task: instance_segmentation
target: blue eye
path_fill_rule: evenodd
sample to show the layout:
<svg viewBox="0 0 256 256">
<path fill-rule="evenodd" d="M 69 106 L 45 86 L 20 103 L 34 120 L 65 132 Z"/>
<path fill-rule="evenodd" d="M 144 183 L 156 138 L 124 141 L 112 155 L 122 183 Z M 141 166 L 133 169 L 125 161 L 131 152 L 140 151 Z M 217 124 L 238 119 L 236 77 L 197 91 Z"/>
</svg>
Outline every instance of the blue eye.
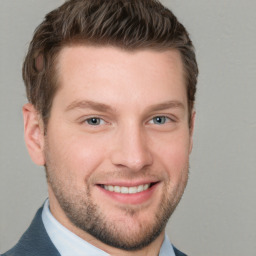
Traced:
<svg viewBox="0 0 256 256">
<path fill-rule="evenodd" d="M 153 123 L 159 125 L 164 124 L 170 120 L 168 117 L 164 116 L 157 116 L 152 119 Z"/>
<path fill-rule="evenodd" d="M 86 120 L 86 122 L 90 125 L 96 126 L 102 124 L 103 120 L 99 118 L 93 117 Z"/>
</svg>

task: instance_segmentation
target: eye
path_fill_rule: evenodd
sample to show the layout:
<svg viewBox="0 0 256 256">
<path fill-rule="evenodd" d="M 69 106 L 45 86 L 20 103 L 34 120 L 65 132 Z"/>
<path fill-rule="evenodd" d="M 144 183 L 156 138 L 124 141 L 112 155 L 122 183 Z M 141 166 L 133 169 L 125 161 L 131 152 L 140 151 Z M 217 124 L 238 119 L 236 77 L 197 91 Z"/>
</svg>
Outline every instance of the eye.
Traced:
<svg viewBox="0 0 256 256">
<path fill-rule="evenodd" d="M 91 118 L 86 119 L 85 122 L 90 125 L 95 126 L 97 126 L 105 123 L 103 119 L 95 117 L 91 117 Z"/>
<path fill-rule="evenodd" d="M 157 116 L 151 119 L 153 120 L 150 120 L 150 123 L 157 124 L 157 125 L 161 125 L 171 121 L 171 119 L 165 116 Z"/>
</svg>

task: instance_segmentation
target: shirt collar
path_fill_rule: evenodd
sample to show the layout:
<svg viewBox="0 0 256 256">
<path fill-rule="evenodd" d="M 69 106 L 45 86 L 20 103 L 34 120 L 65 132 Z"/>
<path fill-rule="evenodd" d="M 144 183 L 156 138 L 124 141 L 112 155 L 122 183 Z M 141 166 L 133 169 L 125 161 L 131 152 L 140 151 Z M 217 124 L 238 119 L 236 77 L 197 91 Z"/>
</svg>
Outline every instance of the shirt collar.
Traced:
<svg viewBox="0 0 256 256">
<path fill-rule="evenodd" d="M 160 250 L 159 256 L 175 256 L 175 253 L 172 245 L 169 239 L 167 234 L 165 234 L 164 242 L 163 243 Z"/>
<path fill-rule="evenodd" d="M 69 256 L 74 255 L 81 256 L 86 254 L 92 256 L 110 256 L 110 255 L 94 246 L 79 237 L 70 231 L 57 221 L 53 216 L 50 211 L 49 206 L 49 200 L 47 199 L 44 204 L 42 215 L 42 220 L 46 230 L 52 242 L 62 256 Z M 172 246 L 167 235 L 166 235 L 160 251 L 159 256 L 175 256 L 175 254 Z"/>
</svg>

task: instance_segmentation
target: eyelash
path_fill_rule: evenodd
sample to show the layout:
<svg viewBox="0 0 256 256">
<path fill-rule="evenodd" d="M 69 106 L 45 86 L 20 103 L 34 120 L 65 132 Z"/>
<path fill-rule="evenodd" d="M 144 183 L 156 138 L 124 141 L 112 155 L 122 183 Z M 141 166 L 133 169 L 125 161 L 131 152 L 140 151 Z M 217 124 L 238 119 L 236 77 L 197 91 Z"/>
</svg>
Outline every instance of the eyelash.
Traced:
<svg viewBox="0 0 256 256">
<path fill-rule="evenodd" d="M 156 116 L 152 118 L 149 122 L 150 123 L 158 125 L 162 125 L 170 122 L 174 122 L 175 121 L 171 118 L 167 116 L 161 115 L 157 116 Z M 161 119 L 159 118 L 164 119 L 164 123 L 159 122 L 161 123 L 155 123 L 154 120 L 159 119 Z"/>
<path fill-rule="evenodd" d="M 91 118 L 87 118 L 87 119 L 83 121 L 86 122 L 88 125 L 93 126 L 97 126 L 101 124 L 101 121 L 102 122 L 106 123 L 102 118 L 96 117 L 89 117 Z M 88 123 L 93 120 L 95 120 L 100 122 L 100 123 L 96 124 L 95 123 L 93 124 Z"/>
<path fill-rule="evenodd" d="M 160 115 L 152 117 L 148 123 L 152 124 L 161 125 L 171 122 L 177 122 L 174 119 L 164 115 Z M 84 120 L 83 123 L 86 122 L 88 125 L 93 126 L 98 126 L 106 123 L 107 122 L 103 119 L 99 117 L 94 116 L 96 117 L 91 117 Z M 157 123 L 153 121 L 157 119 L 158 118 L 160 118 L 164 119 L 164 123 Z M 94 123 L 89 123 L 92 121 Z"/>
</svg>

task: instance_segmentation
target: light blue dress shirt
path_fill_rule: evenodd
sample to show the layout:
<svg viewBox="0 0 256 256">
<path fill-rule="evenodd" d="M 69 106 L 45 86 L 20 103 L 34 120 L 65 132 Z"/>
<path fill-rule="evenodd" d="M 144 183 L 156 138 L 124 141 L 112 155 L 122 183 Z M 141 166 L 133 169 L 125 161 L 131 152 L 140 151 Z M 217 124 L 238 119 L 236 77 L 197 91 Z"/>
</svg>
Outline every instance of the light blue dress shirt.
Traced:
<svg viewBox="0 0 256 256">
<path fill-rule="evenodd" d="M 110 256 L 109 254 L 101 250 L 82 239 L 70 231 L 57 221 L 53 216 L 50 211 L 49 206 L 49 201 L 48 198 L 45 202 L 42 214 L 42 220 L 46 230 L 52 242 L 62 256 Z M 173 248 L 169 240 L 167 235 L 166 235 L 160 251 L 159 256 L 175 256 Z"/>
</svg>

